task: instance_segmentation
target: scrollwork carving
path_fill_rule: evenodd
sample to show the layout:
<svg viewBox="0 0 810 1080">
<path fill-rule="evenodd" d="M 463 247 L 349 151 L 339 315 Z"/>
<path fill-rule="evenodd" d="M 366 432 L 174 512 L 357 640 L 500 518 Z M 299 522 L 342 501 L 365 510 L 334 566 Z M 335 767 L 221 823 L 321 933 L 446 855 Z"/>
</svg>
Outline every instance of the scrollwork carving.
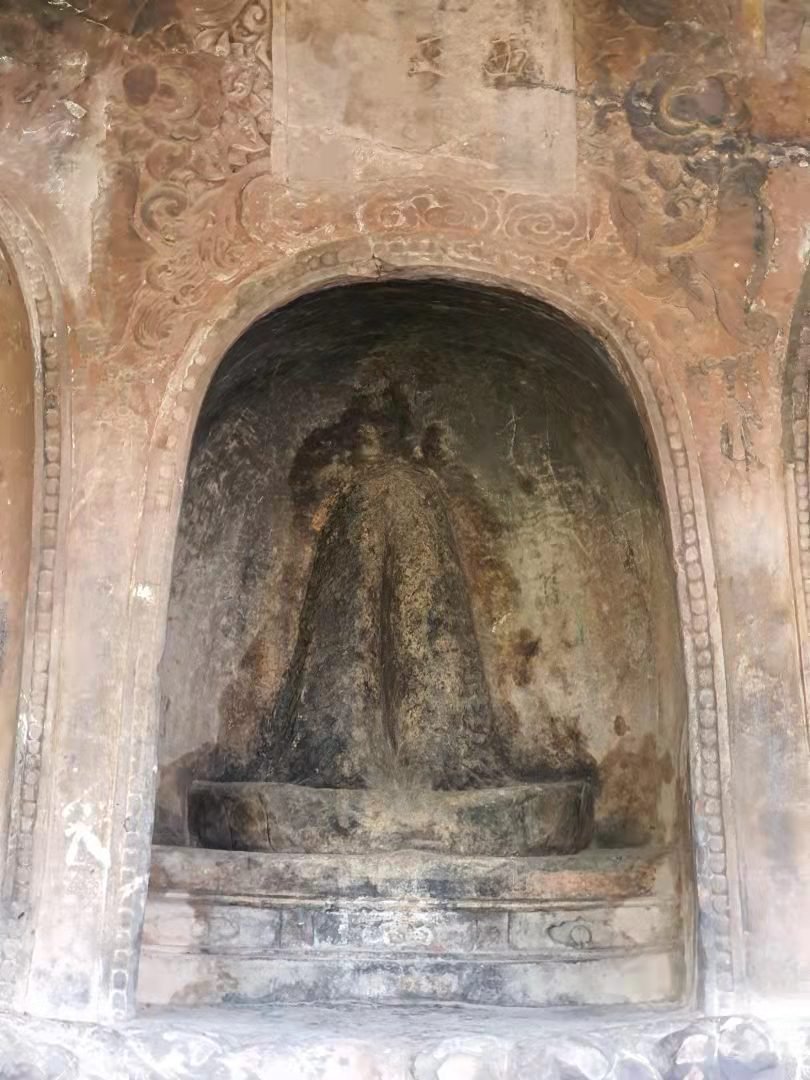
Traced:
<svg viewBox="0 0 810 1080">
<path fill-rule="evenodd" d="M 613 228 L 627 260 L 626 274 L 640 291 L 688 310 L 699 323 L 716 319 L 730 336 L 750 346 L 765 346 L 773 340 L 777 328 L 774 319 L 757 307 L 758 295 L 767 269 L 774 237 L 772 219 L 764 193 L 768 167 L 755 154 L 731 152 L 723 140 L 739 138 L 737 125 L 745 110 L 735 107 L 728 113 L 731 128 L 723 128 L 723 109 L 730 110 L 730 100 L 710 78 L 702 81 L 708 99 L 687 97 L 682 78 L 670 88 L 655 90 L 656 108 L 638 105 L 640 98 L 631 90 L 627 115 L 612 114 L 601 131 L 589 133 L 592 160 L 608 191 L 608 208 Z M 636 141 L 627 140 L 625 124 Z M 634 110 L 644 118 L 636 124 Z"/>
<path fill-rule="evenodd" d="M 356 234 L 358 226 L 364 233 L 434 233 L 486 237 L 505 236 L 517 248 L 574 257 L 583 251 L 597 221 L 583 198 L 555 198 L 427 180 L 399 187 L 372 187 L 358 194 L 337 190 L 295 192 L 271 174 L 263 157 L 248 163 L 224 182 L 201 182 L 191 163 L 194 149 L 163 144 L 159 151 L 169 163 L 158 182 L 152 162 L 159 149 L 154 147 L 146 164 L 150 179 L 142 183 L 135 211 L 137 233 L 156 253 L 149 263 L 133 332 L 140 345 L 153 348 L 172 331 L 178 311 L 190 311 L 203 304 L 207 290 L 214 282 L 235 282 L 260 258 L 265 262 L 284 258 L 297 247 Z"/>
<path fill-rule="evenodd" d="M 374 193 L 364 201 L 360 211 L 363 224 L 369 231 L 398 229 L 419 230 L 490 231 L 497 217 L 497 207 L 495 197 L 485 192 L 463 189 L 457 185 L 450 187 L 439 182 L 426 185 L 416 185 L 398 192 L 388 189 Z"/>
<path fill-rule="evenodd" d="M 554 198 L 511 194 L 504 196 L 500 206 L 503 233 L 508 239 L 542 247 L 549 247 L 559 254 L 572 254 L 589 240 L 597 225 L 597 220 L 583 200 Z"/>
<path fill-rule="evenodd" d="M 135 338 L 143 345 L 153 345 L 168 336 L 177 311 L 192 308 L 202 300 L 208 280 L 229 280 L 239 269 L 242 251 L 250 242 L 234 209 L 240 188 L 256 173 L 268 168 L 272 125 L 272 74 L 269 50 L 271 19 L 270 0 L 196 0 L 184 6 L 182 19 L 153 34 L 121 77 L 119 93 L 110 110 L 110 128 L 116 157 L 136 169 L 137 187 L 132 223 L 135 232 L 152 252 L 131 317 Z"/>
<path fill-rule="evenodd" d="M 324 192 L 297 194 L 271 175 L 264 173 L 249 180 L 239 194 L 236 212 L 241 226 L 252 240 L 261 245 L 266 255 L 268 251 L 280 255 L 297 243 L 326 240 L 337 231 L 349 231 L 354 223 L 353 209 L 349 201 L 336 193 Z"/>
<path fill-rule="evenodd" d="M 416 185 L 402 192 L 378 191 L 367 197 L 361 206 L 360 219 L 369 231 L 436 231 L 444 233 L 475 233 L 485 236 L 503 235 L 517 245 L 552 250 L 559 254 L 580 251 L 596 225 L 586 201 L 577 197 L 563 198 L 494 190 L 452 187 L 439 183 Z"/>
</svg>

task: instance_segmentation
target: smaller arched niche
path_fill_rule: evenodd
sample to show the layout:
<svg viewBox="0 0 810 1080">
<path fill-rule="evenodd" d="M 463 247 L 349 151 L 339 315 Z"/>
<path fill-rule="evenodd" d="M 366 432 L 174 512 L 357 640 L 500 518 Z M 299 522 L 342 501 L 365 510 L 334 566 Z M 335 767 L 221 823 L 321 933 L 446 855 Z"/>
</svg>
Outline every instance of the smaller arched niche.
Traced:
<svg viewBox="0 0 810 1080">
<path fill-rule="evenodd" d="M 636 408 L 602 348 L 588 333 L 538 301 L 493 289 L 423 280 L 344 286 L 300 298 L 256 323 L 226 355 L 207 393 L 194 437 L 177 538 L 166 643 L 161 669 L 162 711 L 155 861 L 144 935 L 141 993 L 144 1000 L 438 1000 L 509 1005 L 678 1000 L 686 991 L 690 906 L 685 692 L 672 558 L 655 472 Z"/>
<path fill-rule="evenodd" d="M 8 831 L 14 751 L 17 728 L 31 555 L 35 444 L 35 419 L 34 362 L 30 329 L 25 304 L 10 258 L 0 244 L 0 337 L 4 344 L 0 357 L 0 841 L 5 852 Z"/>
</svg>

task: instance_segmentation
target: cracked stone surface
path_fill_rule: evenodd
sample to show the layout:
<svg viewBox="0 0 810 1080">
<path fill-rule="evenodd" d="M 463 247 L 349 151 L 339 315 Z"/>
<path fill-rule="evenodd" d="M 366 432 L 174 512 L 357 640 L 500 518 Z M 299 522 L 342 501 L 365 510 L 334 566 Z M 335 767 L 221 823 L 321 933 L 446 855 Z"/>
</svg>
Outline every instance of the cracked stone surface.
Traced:
<svg viewBox="0 0 810 1080">
<path fill-rule="evenodd" d="M 700 1019 L 677 1013 L 551 1010 L 541 1020 L 536 1012 L 515 1010 L 324 1007 L 314 1008 L 150 1010 L 126 1025 L 109 1028 L 0 1017 L 0 1077 L 18 1080 L 264 1080 L 269 1076 L 283 1080 L 676 1080 L 680 1063 L 691 1059 L 691 1076 L 791 1080 L 807 1054 L 807 1029 L 798 1024 L 775 1032 L 753 1018 Z"/>
</svg>

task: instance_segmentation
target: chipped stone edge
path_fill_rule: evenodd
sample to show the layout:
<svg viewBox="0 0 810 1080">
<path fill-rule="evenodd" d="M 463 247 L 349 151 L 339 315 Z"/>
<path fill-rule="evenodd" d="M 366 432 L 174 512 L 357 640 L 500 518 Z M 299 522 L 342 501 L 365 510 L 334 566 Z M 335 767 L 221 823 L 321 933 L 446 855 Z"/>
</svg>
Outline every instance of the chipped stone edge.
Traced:
<svg viewBox="0 0 810 1080">
<path fill-rule="evenodd" d="M 8 842 L 4 853 L 3 898 L 1 921 L 3 942 L 0 963 L 0 1002 L 11 1005 L 20 992 L 30 959 L 30 908 L 34 854 L 34 832 L 42 770 L 43 748 L 47 745 L 53 710 L 55 657 L 58 646 L 57 619 L 54 608 L 55 582 L 61 571 L 60 538 L 61 508 L 65 489 L 62 449 L 68 407 L 66 329 L 62 315 L 60 293 L 44 241 L 21 207 L 13 206 L 5 195 L 0 198 L 0 237 L 11 260 L 26 306 L 32 342 L 34 366 L 36 446 L 34 468 L 34 500 L 31 566 L 27 604 L 24 661 L 21 679 L 10 808 Z"/>
</svg>

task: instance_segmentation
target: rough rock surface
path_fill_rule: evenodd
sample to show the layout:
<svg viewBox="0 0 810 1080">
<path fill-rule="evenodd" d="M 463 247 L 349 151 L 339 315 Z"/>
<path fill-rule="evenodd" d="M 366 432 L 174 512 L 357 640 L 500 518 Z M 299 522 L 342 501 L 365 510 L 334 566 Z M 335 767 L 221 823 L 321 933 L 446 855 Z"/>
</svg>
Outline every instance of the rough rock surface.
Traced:
<svg viewBox="0 0 810 1080">
<path fill-rule="evenodd" d="M 421 790 L 407 787 L 372 791 L 305 787 L 292 784 L 235 783 L 194 783 L 190 793 L 190 818 L 192 833 L 201 846 L 229 850 L 359 854 L 372 851 L 426 850 L 458 855 L 524 856 L 575 852 L 587 846 L 593 826 L 593 797 L 589 781 L 562 781 L 543 784 L 487 788 L 462 792 Z"/>
<path fill-rule="evenodd" d="M 706 1036 L 704 1056 L 695 1056 L 690 1075 L 694 1080 L 751 1080 L 793 1080 L 799 1076 L 810 1051 L 806 1028 L 799 1025 L 773 1033 L 762 1023 L 743 1017 L 696 1020 L 685 1015 L 641 1013 L 622 1019 L 609 1010 L 582 1015 L 570 1010 L 553 1011 L 539 1024 L 536 1013 L 523 1010 L 383 1009 L 361 1008 L 147 1010 L 135 1022 L 108 1028 L 0 1016 L 0 1076 L 5 1080 L 477 1080 L 676 1080 L 678 1059 L 693 1054 L 697 1038 Z M 717 1047 L 719 1043 L 732 1053 L 734 1066 Z"/>
</svg>

